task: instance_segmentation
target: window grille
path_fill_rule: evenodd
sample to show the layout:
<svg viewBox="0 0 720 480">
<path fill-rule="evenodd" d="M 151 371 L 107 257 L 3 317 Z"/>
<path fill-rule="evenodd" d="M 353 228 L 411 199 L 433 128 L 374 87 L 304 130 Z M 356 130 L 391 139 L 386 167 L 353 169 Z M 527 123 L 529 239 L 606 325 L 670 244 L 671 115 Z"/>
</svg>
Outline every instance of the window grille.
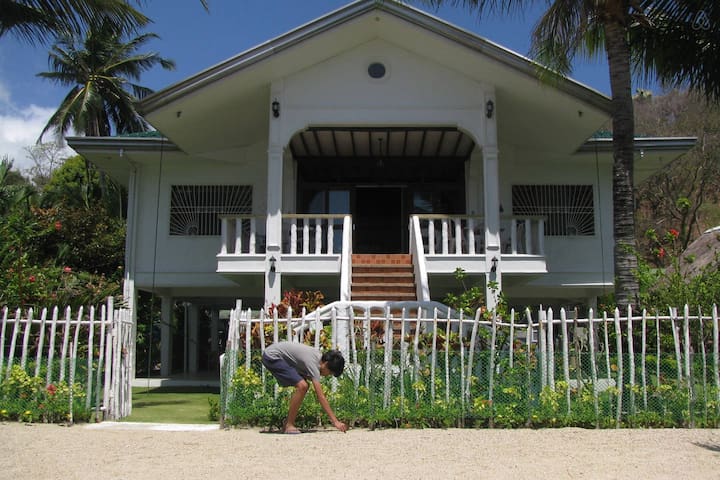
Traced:
<svg viewBox="0 0 720 480">
<path fill-rule="evenodd" d="M 512 190 L 512 210 L 514 216 L 541 216 L 546 218 L 545 234 L 549 236 L 590 236 L 595 234 L 594 208 L 593 185 L 513 185 Z"/>
<path fill-rule="evenodd" d="M 170 235 L 189 236 L 215 236 L 220 235 L 220 222 L 219 215 L 248 215 L 252 213 L 252 186 L 224 185 L 172 185 L 171 190 L 170 221 Z"/>
</svg>

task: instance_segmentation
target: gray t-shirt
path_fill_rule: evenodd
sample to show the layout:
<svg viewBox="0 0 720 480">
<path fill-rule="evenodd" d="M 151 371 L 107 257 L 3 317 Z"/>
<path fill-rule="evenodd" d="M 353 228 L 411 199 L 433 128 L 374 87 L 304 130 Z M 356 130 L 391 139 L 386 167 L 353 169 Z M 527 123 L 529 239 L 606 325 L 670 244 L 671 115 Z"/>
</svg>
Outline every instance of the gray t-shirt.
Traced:
<svg viewBox="0 0 720 480">
<path fill-rule="evenodd" d="M 278 342 L 267 347 L 264 353 L 270 359 L 282 359 L 291 366 L 297 370 L 302 378 L 320 380 L 320 373 L 319 368 L 322 355 L 319 351 L 312 347 L 300 343 L 292 342 Z"/>
</svg>

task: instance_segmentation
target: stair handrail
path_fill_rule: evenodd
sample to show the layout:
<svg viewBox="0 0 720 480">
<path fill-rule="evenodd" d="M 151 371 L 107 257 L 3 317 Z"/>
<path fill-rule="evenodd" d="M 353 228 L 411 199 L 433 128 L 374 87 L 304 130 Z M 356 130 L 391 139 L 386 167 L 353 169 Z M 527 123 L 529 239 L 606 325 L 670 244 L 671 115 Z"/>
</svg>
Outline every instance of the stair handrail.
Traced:
<svg viewBox="0 0 720 480">
<path fill-rule="evenodd" d="M 392 310 L 410 309 L 421 308 L 424 313 L 424 317 L 431 318 L 437 309 L 438 317 L 454 319 L 460 318 L 459 312 L 446 305 L 436 301 L 375 301 L 336 301 L 310 312 L 304 312 L 304 315 L 294 320 L 294 327 L 299 326 L 303 321 L 314 320 L 319 317 L 322 320 L 331 319 L 333 310 L 336 313 L 353 309 L 362 309 L 364 310 L 381 309 L 385 312 L 388 308 Z"/>
<path fill-rule="evenodd" d="M 350 214 L 343 217 L 343 232 L 342 241 L 341 264 L 340 287 L 340 301 L 348 301 L 351 297 L 351 290 L 352 274 L 351 276 L 352 266 L 351 262 L 352 254 L 352 222 Z"/>
<path fill-rule="evenodd" d="M 421 230 L 419 216 L 413 215 L 411 218 L 409 227 L 410 245 L 410 252 L 413 264 L 416 288 L 416 295 L 418 300 L 423 302 L 430 301 L 429 284 Z"/>
</svg>

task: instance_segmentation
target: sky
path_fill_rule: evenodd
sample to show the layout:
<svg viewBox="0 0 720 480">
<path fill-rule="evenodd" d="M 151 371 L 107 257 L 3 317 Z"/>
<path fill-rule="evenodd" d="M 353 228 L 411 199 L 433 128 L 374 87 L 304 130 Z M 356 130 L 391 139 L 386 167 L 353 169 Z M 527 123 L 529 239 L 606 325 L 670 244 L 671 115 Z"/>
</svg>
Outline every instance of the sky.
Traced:
<svg viewBox="0 0 720 480">
<path fill-rule="evenodd" d="M 205 11 L 199 0 L 147 0 L 142 11 L 154 21 L 145 31 L 157 34 L 161 38 L 150 43 L 142 51 L 153 51 L 176 62 L 176 70 L 168 71 L 159 67 L 144 74 L 139 83 L 154 90 L 163 89 L 246 50 L 346 5 L 349 0 L 209 0 L 209 11 Z M 48 71 L 48 45 L 31 46 L 5 34 L 0 40 L 0 159 L 6 155 L 13 160 L 15 168 L 23 171 L 33 165 L 25 149 L 34 144 L 48 119 L 60 104 L 68 89 L 36 76 L 38 72 Z M 416 1 L 409 1 L 411 5 L 522 55 L 528 55 L 531 32 L 543 9 L 505 17 L 490 15 L 479 18 L 477 14 L 458 7 L 444 7 L 438 10 L 429 9 Z M 570 77 L 606 95 L 610 94 L 607 60 L 603 57 L 591 60 L 577 60 Z M 637 85 L 633 88 L 649 88 L 644 85 Z M 43 139 L 52 141 L 52 135 Z"/>
</svg>

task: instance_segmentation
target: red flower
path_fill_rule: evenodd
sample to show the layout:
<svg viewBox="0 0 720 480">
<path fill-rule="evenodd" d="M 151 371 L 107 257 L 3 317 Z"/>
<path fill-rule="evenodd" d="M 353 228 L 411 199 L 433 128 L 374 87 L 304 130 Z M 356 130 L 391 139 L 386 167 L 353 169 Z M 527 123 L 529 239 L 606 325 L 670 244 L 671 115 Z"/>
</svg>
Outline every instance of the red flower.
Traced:
<svg viewBox="0 0 720 480">
<path fill-rule="evenodd" d="M 662 247 L 660 247 L 657 252 L 657 256 L 661 259 L 665 257 L 666 253 L 665 249 Z"/>
<path fill-rule="evenodd" d="M 679 231 L 673 228 L 671 228 L 668 232 L 670 236 L 671 236 L 676 239 L 677 238 L 679 237 Z"/>
<path fill-rule="evenodd" d="M 27 279 L 31 282 L 35 282 L 36 281 L 36 277 L 33 275 L 32 275 Z"/>
<path fill-rule="evenodd" d="M 58 388 L 53 384 L 51 384 L 46 387 L 46 389 L 48 394 L 52 396 L 53 394 L 54 396 Z"/>
<path fill-rule="evenodd" d="M 56 221 L 54 225 L 55 230 L 57 231 L 61 230 L 62 226 L 62 223 L 60 221 Z"/>
<path fill-rule="evenodd" d="M 72 271 L 71 267 L 66 266 L 65 268 L 64 266 L 63 272 L 66 273 L 71 273 Z"/>
</svg>

